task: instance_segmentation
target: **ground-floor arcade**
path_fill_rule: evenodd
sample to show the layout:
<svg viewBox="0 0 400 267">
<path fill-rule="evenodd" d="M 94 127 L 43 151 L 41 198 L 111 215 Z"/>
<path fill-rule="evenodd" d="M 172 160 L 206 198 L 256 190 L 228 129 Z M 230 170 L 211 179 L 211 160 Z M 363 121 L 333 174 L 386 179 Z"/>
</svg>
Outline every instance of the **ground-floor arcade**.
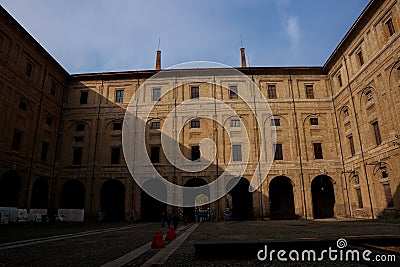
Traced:
<svg viewBox="0 0 400 267">
<path fill-rule="evenodd" d="M 206 206 L 212 213 L 212 220 L 226 220 L 224 212 L 229 208 L 232 215 L 232 220 L 241 220 L 267 218 L 274 219 L 311 219 L 340 217 L 371 218 L 371 201 L 373 206 L 374 219 L 385 213 L 396 213 L 400 208 L 398 188 L 398 181 L 392 180 L 391 176 L 374 180 L 370 177 L 371 182 L 369 189 L 362 181 L 363 177 L 361 172 L 357 173 L 358 177 L 346 175 L 339 171 L 320 174 L 312 172 L 301 174 L 293 170 L 283 173 L 276 172 L 272 170 L 260 188 L 250 194 L 248 190 L 251 177 L 245 176 L 239 179 L 237 183 L 224 197 Z M 44 175 L 33 175 L 27 190 L 26 172 L 9 169 L 3 169 L 0 178 L 0 206 L 41 209 L 61 208 L 70 209 L 85 209 L 85 219 L 159 221 L 162 213 L 173 214 L 182 213 L 192 220 L 194 219 L 195 208 L 182 208 L 169 206 L 149 196 L 146 191 L 139 187 L 128 174 L 110 178 L 105 174 L 101 177 L 78 177 L 60 178 L 55 181 Z M 207 177 L 185 177 L 183 185 L 192 187 L 208 184 L 211 178 Z M 160 186 L 155 179 L 144 185 L 145 189 Z M 376 194 L 380 194 L 381 198 L 377 198 Z M 369 200 L 368 193 L 372 194 Z"/>
</svg>

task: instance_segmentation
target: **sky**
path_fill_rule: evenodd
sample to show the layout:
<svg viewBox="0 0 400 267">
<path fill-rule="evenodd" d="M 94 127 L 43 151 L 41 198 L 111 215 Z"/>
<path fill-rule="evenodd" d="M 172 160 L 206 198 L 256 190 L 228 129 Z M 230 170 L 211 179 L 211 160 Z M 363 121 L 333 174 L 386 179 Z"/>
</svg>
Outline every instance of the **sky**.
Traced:
<svg viewBox="0 0 400 267">
<path fill-rule="evenodd" d="M 156 53 L 160 41 L 159 47 L 162 52 L 162 68 L 190 61 L 212 61 L 235 67 L 240 67 L 240 48 L 242 44 L 246 49 L 247 64 L 252 67 L 287 66 L 322 66 L 330 56 L 357 18 L 368 4 L 370 0 L 228 0 L 164 0 L 67 0 L 0 0 L 1 5 L 59 62 L 70 74 L 154 69 Z"/>
</svg>

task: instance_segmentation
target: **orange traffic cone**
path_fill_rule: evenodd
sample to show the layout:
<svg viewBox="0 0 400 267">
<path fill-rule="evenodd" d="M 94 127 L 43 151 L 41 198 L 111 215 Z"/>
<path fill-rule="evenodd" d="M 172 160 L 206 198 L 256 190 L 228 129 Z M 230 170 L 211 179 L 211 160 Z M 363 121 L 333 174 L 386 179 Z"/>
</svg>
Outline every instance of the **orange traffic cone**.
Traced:
<svg viewBox="0 0 400 267">
<path fill-rule="evenodd" d="M 165 240 L 173 240 L 176 236 L 176 234 L 174 230 L 175 229 L 169 228 L 167 231 L 166 235 Z"/>
<path fill-rule="evenodd" d="M 157 232 L 153 237 L 153 240 L 151 246 L 152 249 L 164 248 L 165 246 L 164 239 L 163 241 L 163 236 L 161 232 Z"/>
</svg>

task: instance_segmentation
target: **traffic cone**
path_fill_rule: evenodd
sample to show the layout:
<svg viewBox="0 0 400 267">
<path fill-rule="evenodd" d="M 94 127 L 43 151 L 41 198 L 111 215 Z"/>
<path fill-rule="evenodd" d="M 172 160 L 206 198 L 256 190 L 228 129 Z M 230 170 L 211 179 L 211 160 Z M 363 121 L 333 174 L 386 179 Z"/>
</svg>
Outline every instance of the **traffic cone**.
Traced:
<svg viewBox="0 0 400 267">
<path fill-rule="evenodd" d="M 153 240 L 151 246 L 152 249 L 164 248 L 165 246 L 164 239 L 163 241 L 163 236 L 161 232 L 157 232 L 153 237 Z"/>
<path fill-rule="evenodd" d="M 173 240 L 176 236 L 176 234 L 174 230 L 175 229 L 169 228 L 167 231 L 166 235 L 165 240 Z"/>
</svg>

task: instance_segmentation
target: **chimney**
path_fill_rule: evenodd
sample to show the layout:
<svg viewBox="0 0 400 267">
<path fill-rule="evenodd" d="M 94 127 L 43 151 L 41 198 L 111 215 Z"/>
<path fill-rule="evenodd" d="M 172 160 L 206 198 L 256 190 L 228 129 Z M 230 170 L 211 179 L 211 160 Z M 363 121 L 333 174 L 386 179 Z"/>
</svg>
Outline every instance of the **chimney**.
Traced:
<svg viewBox="0 0 400 267">
<path fill-rule="evenodd" d="M 161 70 L 161 51 L 159 50 L 157 50 L 156 61 L 156 70 Z"/>
<path fill-rule="evenodd" d="M 241 50 L 241 62 L 242 66 L 240 67 L 245 68 L 246 68 L 246 61 L 245 52 L 245 48 L 242 47 L 240 50 Z"/>
</svg>

